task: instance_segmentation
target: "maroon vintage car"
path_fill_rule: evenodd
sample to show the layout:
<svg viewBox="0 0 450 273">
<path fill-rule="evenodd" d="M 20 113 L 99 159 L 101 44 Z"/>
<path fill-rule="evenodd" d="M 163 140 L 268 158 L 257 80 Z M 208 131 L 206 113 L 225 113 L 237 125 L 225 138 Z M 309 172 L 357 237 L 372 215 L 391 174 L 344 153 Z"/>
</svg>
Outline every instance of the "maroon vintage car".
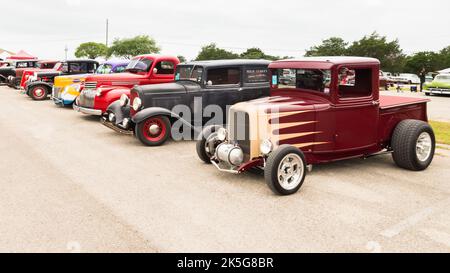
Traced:
<svg viewBox="0 0 450 273">
<path fill-rule="evenodd" d="M 379 96 L 379 61 L 371 58 L 349 57 L 316 57 L 272 62 L 269 67 L 271 75 L 271 96 L 234 105 L 229 109 L 227 129 L 215 125 L 205 128 L 197 145 L 198 156 L 207 163 L 212 163 L 220 170 L 233 173 L 239 173 L 255 167 L 264 168 L 265 179 L 269 187 L 277 194 L 292 194 L 299 190 L 304 180 L 307 167 L 316 164 L 357 157 L 367 157 L 383 153 L 392 153 L 394 161 L 399 167 L 415 171 L 426 169 L 432 161 L 435 147 L 435 137 L 432 129 L 427 122 L 427 99 L 390 96 Z M 287 74 L 292 75 L 292 80 L 288 82 L 280 81 L 280 77 Z"/>
<path fill-rule="evenodd" d="M 180 62 L 178 58 L 174 56 L 156 55 L 141 55 L 133 58 L 128 65 L 124 73 L 97 75 L 91 75 L 86 78 L 80 94 L 73 105 L 74 109 L 79 112 L 92 115 L 101 115 L 106 112 L 107 107 L 114 102 L 120 99 L 122 94 L 129 96 L 131 88 L 136 85 L 143 85 L 172 82 L 174 81 L 174 75 L 176 67 Z"/>
</svg>

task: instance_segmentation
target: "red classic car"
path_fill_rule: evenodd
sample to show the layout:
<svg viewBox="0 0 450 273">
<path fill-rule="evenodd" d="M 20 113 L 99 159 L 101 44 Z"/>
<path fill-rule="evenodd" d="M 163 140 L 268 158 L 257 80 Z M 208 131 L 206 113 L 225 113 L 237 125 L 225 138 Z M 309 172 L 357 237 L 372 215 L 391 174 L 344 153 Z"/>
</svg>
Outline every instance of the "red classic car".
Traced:
<svg viewBox="0 0 450 273">
<path fill-rule="evenodd" d="M 74 109 L 79 112 L 92 115 L 101 115 L 106 112 L 108 106 L 112 103 L 120 99 L 122 94 L 129 96 L 131 88 L 136 85 L 144 85 L 170 82 L 174 81 L 174 75 L 176 67 L 180 62 L 178 58 L 173 56 L 155 55 L 141 55 L 133 58 L 125 70 L 125 73 L 99 75 L 92 75 L 87 77 L 80 94 L 73 105 Z"/>
<path fill-rule="evenodd" d="M 435 148 L 435 138 L 432 127 L 427 123 L 427 99 L 379 95 L 379 61 L 371 58 L 351 57 L 313 57 L 296 60 L 273 61 L 269 66 L 271 78 L 271 96 L 254 100 L 235 104 L 229 109 L 227 129 L 216 125 L 205 128 L 197 145 L 197 154 L 204 162 L 214 164 L 219 170 L 232 173 L 239 173 L 252 168 L 263 168 L 266 182 L 275 193 L 284 195 L 294 193 L 299 190 L 305 178 L 307 167 L 316 164 L 357 157 L 363 158 L 384 153 L 392 153 L 394 162 L 401 168 L 416 171 L 425 170 L 432 161 Z M 293 79 L 287 83 L 280 80 L 281 76 L 286 74 L 292 75 Z"/>
</svg>

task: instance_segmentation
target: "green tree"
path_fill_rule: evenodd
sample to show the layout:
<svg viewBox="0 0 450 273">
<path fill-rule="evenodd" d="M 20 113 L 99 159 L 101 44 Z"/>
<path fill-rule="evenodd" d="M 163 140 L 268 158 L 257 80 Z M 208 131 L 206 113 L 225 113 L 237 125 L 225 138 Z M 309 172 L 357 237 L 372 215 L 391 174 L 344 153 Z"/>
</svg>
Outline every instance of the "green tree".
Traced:
<svg viewBox="0 0 450 273">
<path fill-rule="evenodd" d="M 108 56 L 112 56 L 112 55 L 129 59 L 135 56 L 143 54 L 159 53 L 161 48 L 156 45 L 156 41 L 152 38 L 146 35 L 140 35 L 133 38 L 115 39 L 112 45 L 109 49 Z"/>
<path fill-rule="evenodd" d="M 177 56 L 177 57 L 181 63 L 182 63 L 186 62 L 186 58 L 184 56 L 180 55 Z"/>
<path fill-rule="evenodd" d="M 443 49 L 439 52 L 439 57 L 441 61 L 441 67 L 438 69 L 440 70 L 448 68 L 450 68 L 450 46 L 447 47 Z"/>
<path fill-rule="evenodd" d="M 210 44 L 202 47 L 202 48 L 195 60 L 207 60 L 228 59 L 234 59 L 239 58 L 239 55 L 227 50 L 223 49 L 217 47 L 215 43 Z"/>
<path fill-rule="evenodd" d="M 406 72 L 418 74 L 423 67 L 429 72 L 437 71 L 444 68 L 443 62 L 439 53 L 428 51 L 419 52 L 407 57 L 405 62 L 404 71 Z"/>
<path fill-rule="evenodd" d="M 262 50 L 256 47 L 252 47 L 254 48 L 248 48 L 245 52 L 241 53 L 239 57 L 243 59 L 260 59 L 273 60 L 277 60 L 281 58 L 277 56 L 273 56 L 265 54 Z"/>
<path fill-rule="evenodd" d="M 348 43 L 343 40 L 342 38 L 336 37 L 332 37 L 322 41 L 322 44 L 315 46 L 311 47 L 310 49 L 306 51 L 305 56 L 343 56 L 347 55 L 347 49 Z"/>
<path fill-rule="evenodd" d="M 375 32 L 368 36 L 364 36 L 361 40 L 353 42 L 351 46 L 348 47 L 348 54 L 355 56 L 360 56 L 377 58 L 381 62 L 381 66 L 383 70 L 393 72 L 402 72 L 405 60 L 405 56 L 402 51 L 400 47 L 398 39 L 388 42 L 386 36 L 381 36 Z"/>
<path fill-rule="evenodd" d="M 93 42 L 85 42 L 87 43 L 83 43 L 78 46 L 75 52 L 75 56 L 78 58 L 86 57 L 91 59 L 95 59 L 98 57 L 107 55 L 107 47 L 105 44 Z"/>
</svg>

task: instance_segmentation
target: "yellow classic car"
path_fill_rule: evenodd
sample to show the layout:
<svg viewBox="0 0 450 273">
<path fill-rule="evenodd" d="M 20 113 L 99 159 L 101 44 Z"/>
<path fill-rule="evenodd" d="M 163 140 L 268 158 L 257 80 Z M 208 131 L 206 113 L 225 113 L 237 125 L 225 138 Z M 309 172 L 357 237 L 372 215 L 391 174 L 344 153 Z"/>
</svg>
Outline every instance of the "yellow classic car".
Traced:
<svg viewBox="0 0 450 273">
<path fill-rule="evenodd" d="M 75 100 L 80 94 L 81 85 L 85 82 L 86 77 L 91 74 L 79 74 L 73 75 L 59 76 L 55 77 L 54 84 L 52 90 L 52 98 L 55 104 L 65 106 L 72 105 Z M 129 62 L 129 61 L 108 61 L 104 63 L 98 67 L 95 73 L 98 74 L 121 73 L 125 70 Z"/>
</svg>

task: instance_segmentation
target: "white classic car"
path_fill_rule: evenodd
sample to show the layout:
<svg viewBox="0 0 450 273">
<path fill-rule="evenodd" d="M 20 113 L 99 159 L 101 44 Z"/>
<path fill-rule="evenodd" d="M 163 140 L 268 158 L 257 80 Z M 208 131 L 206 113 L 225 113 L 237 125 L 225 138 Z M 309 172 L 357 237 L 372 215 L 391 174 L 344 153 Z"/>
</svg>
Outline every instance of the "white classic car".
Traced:
<svg viewBox="0 0 450 273">
<path fill-rule="evenodd" d="M 420 79 L 416 74 L 404 73 L 403 73 L 398 76 L 396 76 L 392 77 L 392 81 L 396 83 L 409 84 L 420 84 Z"/>
</svg>

